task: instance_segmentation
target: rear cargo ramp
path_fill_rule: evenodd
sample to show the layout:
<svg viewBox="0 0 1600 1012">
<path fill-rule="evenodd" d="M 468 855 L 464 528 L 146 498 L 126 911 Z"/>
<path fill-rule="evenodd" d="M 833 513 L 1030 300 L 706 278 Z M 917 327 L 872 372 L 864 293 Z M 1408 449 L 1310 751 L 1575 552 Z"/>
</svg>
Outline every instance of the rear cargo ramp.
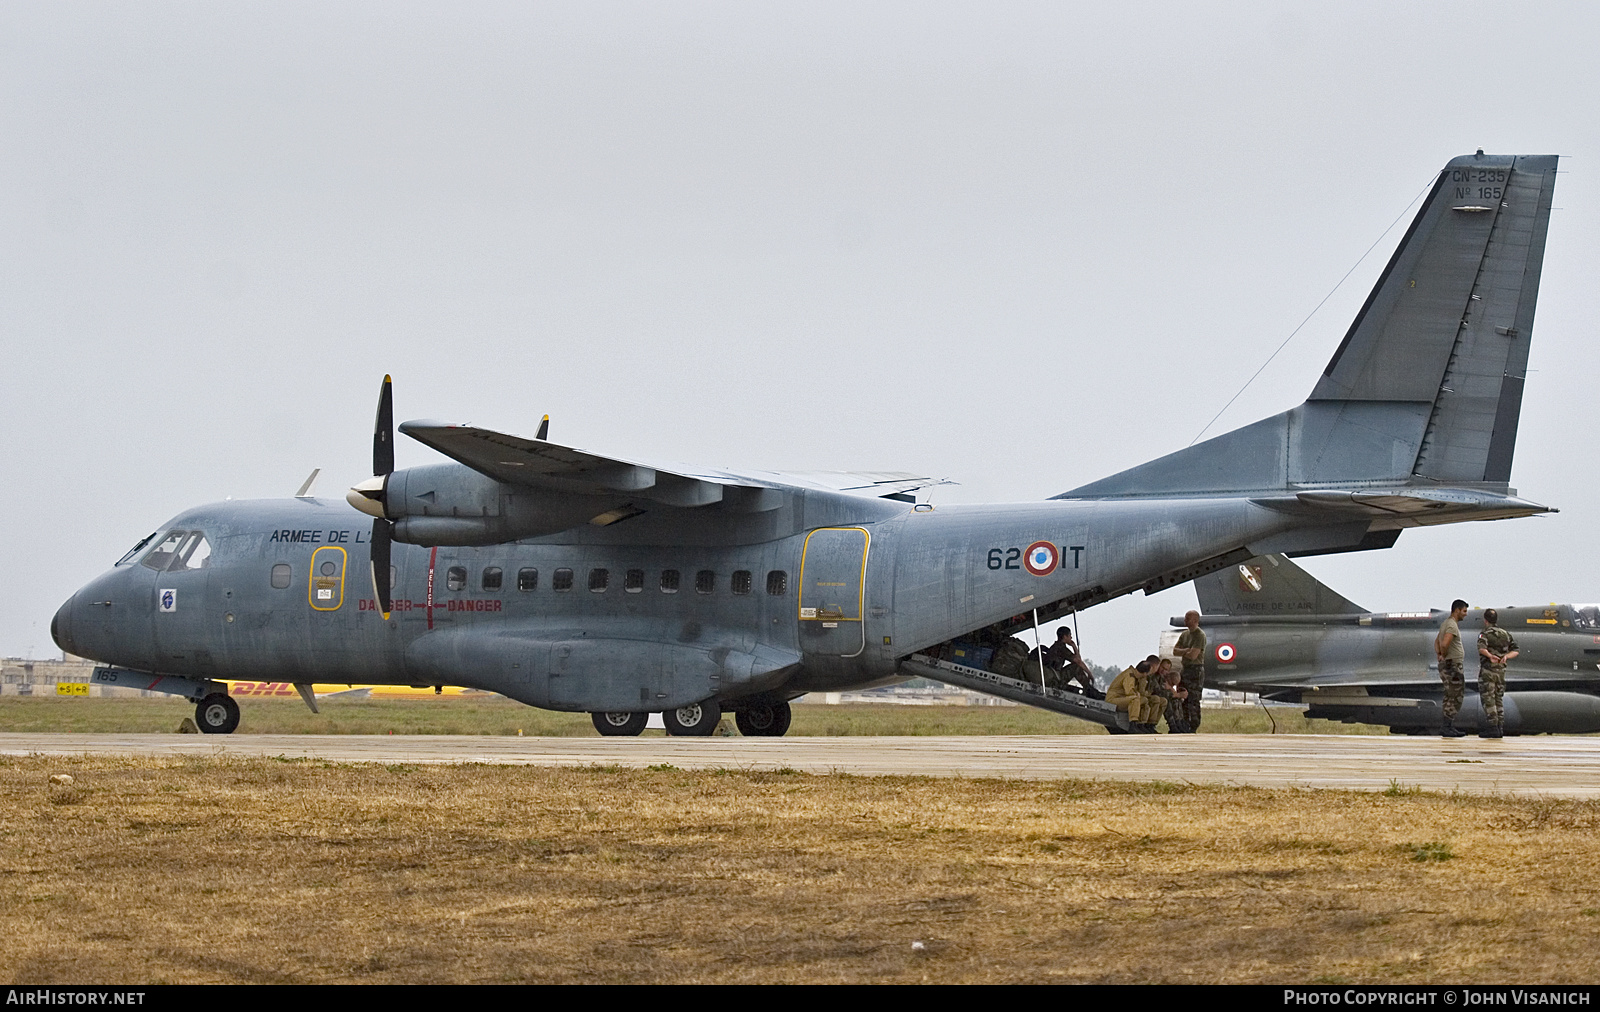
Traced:
<svg viewBox="0 0 1600 1012">
<path fill-rule="evenodd" d="M 914 654 L 900 663 L 900 672 L 908 676 L 927 678 L 1085 720 L 1124 732 L 1129 730 L 1127 714 L 1111 704 L 1075 693 L 1043 687 L 1037 684 L 1004 676 L 920 654 Z"/>
</svg>

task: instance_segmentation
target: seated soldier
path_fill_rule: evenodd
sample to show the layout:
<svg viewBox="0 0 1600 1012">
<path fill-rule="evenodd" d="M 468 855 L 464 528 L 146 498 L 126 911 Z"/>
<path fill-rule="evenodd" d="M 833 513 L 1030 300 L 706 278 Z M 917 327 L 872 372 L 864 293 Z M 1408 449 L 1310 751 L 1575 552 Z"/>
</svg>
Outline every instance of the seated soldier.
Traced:
<svg viewBox="0 0 1600 1012">
<path fill-rule="evenodd" d="M 1189 696 L 1189 692 L 1182 684 L 1182 675 L 1174 670 L 1171 661 L 1162 660 L 1162 696 L 1166 701 L 1166 733 L 1173 735 L 1192 735 L 1195 731 L 1184 716 L 1184 702 Z"/>
<path fill-rule="evenodd" d="M 1105 701 L 1126 712 L 1129 720 L 1129 729 L 1132 733 L 1151 734 L 1156 733 L 1153 721 L 1160 719 L 1145 687 L 1145 681 L 1150 669 L 1147 661 L 1141 661 L 1138 665 L 1124 669 L 1112 682 L 1105 695 Z"/>
<path fill-rule="evenodd" d="M 1092 674 L 1083 660 L 1069 628 L 1065 625 L 1058 627 L 1056 641 L 1046 652 L 1046 664 L 1061 673 L 1061 687 L 1066 688 L 1067 679 L 1076 680 L 1082 687 L 1082 693 L 1090 698 L 1101 699 L 1106 698 L 1095 686 Z"/>
</svg>

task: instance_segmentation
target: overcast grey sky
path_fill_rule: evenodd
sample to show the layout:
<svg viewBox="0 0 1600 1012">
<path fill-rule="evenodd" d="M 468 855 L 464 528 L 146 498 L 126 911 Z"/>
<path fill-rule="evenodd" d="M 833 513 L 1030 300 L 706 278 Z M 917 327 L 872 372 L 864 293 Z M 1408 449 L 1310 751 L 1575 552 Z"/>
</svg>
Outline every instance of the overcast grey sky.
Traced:
<svg viewBox="0 0 1600 1012">
<path fill-rule="evenodd" d="M 0 7 L 0 370 L 0 519 L 13 537 L 0 654 L 49 656 L 49 617 L 63 599 L 181 508 L 225 497 L 288 496 L 317 465 L 328 496 L 367 476 L 377 381 L 394 373 L 398 416 L 468 421 L 530 435 L 548 410 L 556 439 L 600 451 L 729 466 L 900 469 L 955 478 L 935 502 L 1039 499 L 1186 445 L 1451 156 L 1474 150 L 1567 155 L 1556 193 L 1513 484 L 1559 516 L 1408 532 L 1394 550 L 1308 560 L 1307 568 L 1370 609 L 1599 599 L 1594 450 L 1600 431 L 1593 329 L 1600 318 L 1600 9 L 1591 4 L 800 4 L 8 3 Z M 1395 229 L 1211 433 L 1286 409 L 1304 398 L 1404 228 Z M 1087 654 L 1105 664 L 1148 653 L 1165 618 L 1193 604 L 1187 587 L 1103 605 L 1081 617 Z M 402 439 L 401 467 L 439 458 Z"/>
</svg>

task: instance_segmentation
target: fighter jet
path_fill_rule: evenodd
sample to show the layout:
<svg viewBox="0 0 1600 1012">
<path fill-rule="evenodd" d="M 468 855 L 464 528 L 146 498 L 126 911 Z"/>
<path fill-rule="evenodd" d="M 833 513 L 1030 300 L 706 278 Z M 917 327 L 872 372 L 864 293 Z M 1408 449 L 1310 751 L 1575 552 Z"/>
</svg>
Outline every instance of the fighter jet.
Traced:
<svg viewBox="0 0 1600 1012">
<path fill-rule="evenodd" d="M 1267 698 L 1308 703 L 1307 717 L 1382 725 L 1407 734 L 1439 732 L 1442 694 L 1433 642 L 1446 611 L 1375 613 L 1353 604 L 1282 555 L 1269 555 L 1194 581 L 1209 642 L 1209 687 L 1258 692 Z M 1504 712 L 1506 734 L 1600 732 L 1600 605 L 1553 605 L 1498 608 L 1500 625 L 1514 635 L 1521 653 L 1508 667 Z M 1482 626 L 1482 608 L 1473 608 L 1460 625 L 1468 656 L 1466 666 L 1470 686 L 1477 667 L 1473 645 Z M 1484 718 L 1480 699 L 1469 693 L 1455 724 L 1464 730 L 1476 729 Z"/>
<path fill-rule="evenodd" d="M 1296 408 L 1043 501 L 959 506 L 906 501 L 928 479 L 911 474 L 813 474 L 711 469 L 599 452 L 457 424 L 411 420 L 398 428 L 450 460 L 396 471 L 391 382 L 382 382 L 373 441 L 373 475 L 342 498 L 231 501 L 196 507 L 167 522 L 59 608 L 51 632 L 63 650 L 103 662 L 96 679 L 178 693 L 196 702 L 198 724 L 209 734 L 233 731 L 240 713 L 221 680 L 466 686 L 494 691 L 537 707 L 590 713 L 601 734 L 637 735 L 655 711 L 673 735 L 710 735 L 726 710 L 747 735 L 784 734 L 791 700 L 806 692 L 863 687 L 929 671 L 917 658 L 977 629 L 1016 630 L 1141 589 L 1149 594 L 1272 552 L 1353 551 L 1388 547 L 1408 528 L 1547 513 L 1508 486 L 1557 162 L 1555 156 L 1490 156 L 1481 152 L 1449 161 L 1307 400 Z"/>
</svg>

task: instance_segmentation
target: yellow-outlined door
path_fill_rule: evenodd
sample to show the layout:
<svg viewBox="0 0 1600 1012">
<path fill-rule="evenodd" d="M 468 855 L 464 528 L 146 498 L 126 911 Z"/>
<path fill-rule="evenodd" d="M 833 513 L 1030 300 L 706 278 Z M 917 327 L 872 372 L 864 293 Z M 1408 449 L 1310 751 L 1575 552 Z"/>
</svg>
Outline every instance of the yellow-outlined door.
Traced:
<svg viewBox="0 0 1600 1012">
<path fill-rule="evenodd" d="M 863 528 L 822 528 L 809 533 L 804 541 L 799 582 L 798 601 L 802 652 L 852 658 L 861 654 L 865 645 L 864 613 L 865 574 L 871 534 Z"/>
<path fill-rule="evenodd" d="M 342 606 L 348 553 L 341 546 L 323 546 L 314 550 L 311 558 L 308 588 L 308 600 L 312 609 L 320 611 L 336 611 Z"/>
</svg>

